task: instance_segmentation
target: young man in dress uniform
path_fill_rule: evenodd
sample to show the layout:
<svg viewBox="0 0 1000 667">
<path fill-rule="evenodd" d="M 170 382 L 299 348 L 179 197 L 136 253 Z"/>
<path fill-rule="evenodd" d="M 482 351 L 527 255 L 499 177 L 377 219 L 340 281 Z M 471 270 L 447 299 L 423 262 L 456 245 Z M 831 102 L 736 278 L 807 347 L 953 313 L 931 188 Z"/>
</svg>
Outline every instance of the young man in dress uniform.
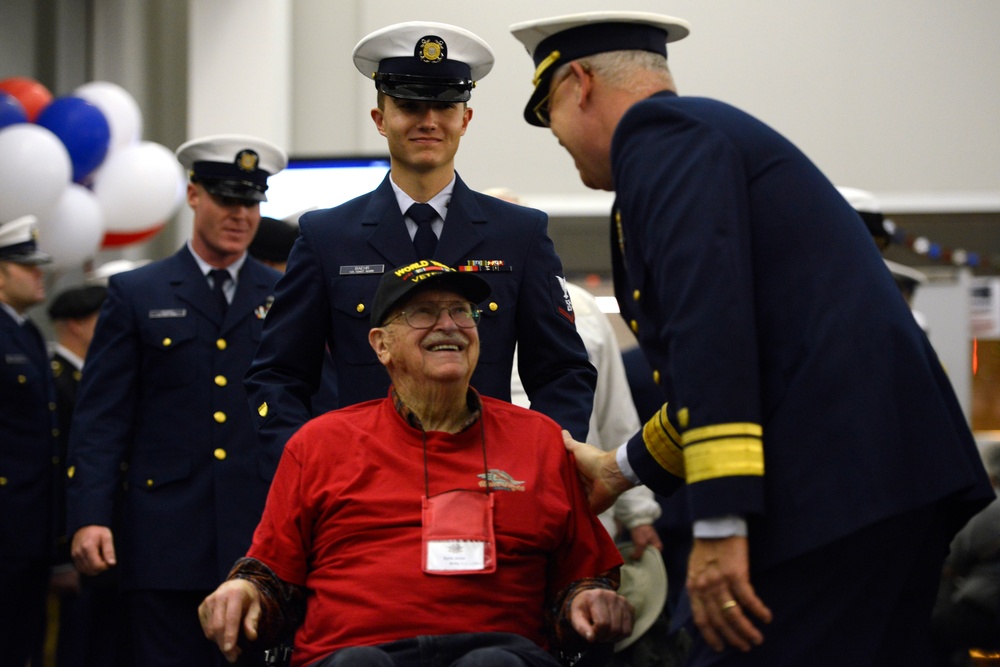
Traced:
<svg viewBox="0 0 1000 667">
<path fill-rule="evenodd" d="M 197 626 L 198 602 L 224 578 L 232 561 L 246 550 L 261 512 L 279 451 L 264 452 L 248 417 L 242 380 L 258 342 L 279 273 L 248 257 L 247 250 L 259 223 L 259 202 L 266 200 L 267 178 L 285 167 L 288 158 L 282 149 L 256 137 L 221 135 L 191 141 L 178 148 L 177 157 L 190 174 L 186 200 L 194 212 L 192 238 L 174 256 L 112 277 L 81 382 L 70 442 L 68 477 L 68 529 L 73 536 L 72 555 L 80 571 L 93 575 L 117 565 L 130 621 L 136 665 L 214 665 L 220 660 Z M 111 532 L 121 465 L 128 465 L 120 529 Z"/>
<path fill-rule="evenodd" d="M 29 215 L 0 225 L 0 568 L 0 589 L 3 599 L 0 605 L 0 632 L 5 638 L 0 665 L 25 665 L 41 641 L 45 626 L 45 604 L 55 536 L 54 504 L 55 482 L 58 467 L 55 392 L 45 343 L 38 329 L 25 315 L 28 308 L 45 300 L 45 289 L 40 265 L 52 260 L 37 248 L 37 219 Z"/>
<path fill-rule="evenodd" d="M 324 350 L 328 347 L 336 365 L 340 407 L 387 396 L 389 380 L 368 343 L 369 314 L 380 277 L 392 267 L 432 259 L 465 271 L 479 272 L 492 286 L 491 300 L 479 305 L 484 313 L 481 328 L 484 352 L 471 383 L 480 393 L 509 401 L 515 342 L 519 344 L 518 365 L 531 405 L 582 439 L 586 437 L 596 375 L 575 327 L 571 302 L 561 286 L 563 267 L 547 234 L 547 215 L 472 191 L 455 172 L 455 154 L 474 114 L 467 104 L 473 87 L 490 71 L 495 58 L 486 42 L 463 28 L 440 23 L 412 22 L 389 26 L 365 37 L 354 47 L 354 62 L 361 74 L 374 80 L 378 104 L 370 113 L 377 131 L 386 138 L 391 158 L 390 173 L 376 190 L 332 209 L 307 212 L 299 219 L 301 234 L 292 251 L 262 341 L 247 380 L 253 414 L 267 442 L 280 446 L 311 416 L 309 399 L 319 384 Z"/>
<path fill-rule="evenodd" d="M 966 421 L 942 365 L 905 304 L 859 216 L 808 158 L 777 132 L 738 109 L 712 99 L 678 96 L 666 60 L 666 44 L 688 35 L 689 25 L 678 18 L 641 12 L 591 12 L 521 23 L 510 28 L 534 59 L 536 86 L 523 115 L 530 124 L 549 128 L 572 156 L 586 186 L 615 192 L 612 257 L 616 295 L 668 403 L 617 453 L 571 443 L 597 506 L 640 481 L 665 494 L 685 484 L 695 526 L 686 584 L 697 629 L 688 664 L 763 665 L 927 664 L 930 613 L 949 540 L 960 525 L 993 496 Z"/>
</svg>

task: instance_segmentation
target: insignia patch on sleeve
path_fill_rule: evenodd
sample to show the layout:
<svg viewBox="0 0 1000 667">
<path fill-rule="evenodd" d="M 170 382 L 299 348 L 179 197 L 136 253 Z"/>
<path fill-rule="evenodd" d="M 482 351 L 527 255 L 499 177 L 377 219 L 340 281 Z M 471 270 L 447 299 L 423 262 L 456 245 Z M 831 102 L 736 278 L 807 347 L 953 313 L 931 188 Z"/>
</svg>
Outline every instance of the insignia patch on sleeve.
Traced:
<svg viewBox="0 0 1000 667">
<path fill-rule="evenodd" d="M 567 286 L 567 282 L 565 278 L 559 275 L 555 276 L 560 293 L 557 297 L 557 306 L 558 312 L 571 322 L 575 324 L 575 313 Z"/>
</svg>

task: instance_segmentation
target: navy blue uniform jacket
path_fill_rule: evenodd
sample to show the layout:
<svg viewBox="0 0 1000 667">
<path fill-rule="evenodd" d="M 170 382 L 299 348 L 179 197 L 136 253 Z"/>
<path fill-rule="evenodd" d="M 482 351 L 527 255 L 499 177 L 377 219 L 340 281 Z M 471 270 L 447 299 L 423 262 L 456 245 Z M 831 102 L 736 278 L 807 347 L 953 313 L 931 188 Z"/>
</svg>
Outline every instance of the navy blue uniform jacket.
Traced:
<svg viewBox="0 0 1000 667">
<path fill-rule="evenodd" d="M 57 425 L 54 385 L 44 342 L 34 324 L 19 325 L 4 309 L 0 308 L 0 438 L 0 566 L 42 562 L 46 562 L 52 557 L 55 535 L 54 517 L 55 479 L 57 468 Z"/>
<path fill-rule="evenodd" d="M 751 563 L 767 565 L 831 542 L 877 521 L 953 496 L 959 513 L 972 511 L 992 496 L 973 438 L 940 362 L 897 289 L 860 217 L 804 154 L 769 127 L 737 109 L 716 101 L 661 93 L 634 105 L 620 121 L 612 141 L 612 163 L 617 195 L 611 228 L 615 290 L 625 319 L 633 329 L 669 404 L 629 445 L 627 458 L 643 482 L 666 494 L 686 480 L 694 519 L 741 513 L 750 519 Z"/>
<path fill-rule="evenodd" d="M 300 220 L 301 233 L 293 248 L 247 382 L 252 407 L 266 442 L 282 445 L 310 416 L 309 398 L 318 386 L 324 348 L 327 344 L 336 366 L 340 407 L 386 396 L 390 379 L 368 343 L 370 309 L 382 272 L 422 259 L 433 259 L 460 269 L 477 260 L 500 260 L 504 270 L 479 273 L 492 285 L 492 296 L 482 307 L 480 358 L 470 383 L 482 394 L 509 401 L 514 348 L 518 341 L 518 367 L 533 408 L 545 414 L 582 440 L 587 434 L 596 376 L 574 324 L 570 301 L 562 286 L 562 265 L 547 234 L 546 214 L 471 191 L 458 176 L 434 258 L 417 258 L 388 176 L 376 190 L 334 208 L 307 213 Z"/>
<path fill-rule="evenodd" d="M 69 449 L 68 518 L 69 535 L 87 524 L 111 526 L 121 465 L 128 464 L 123 509 L 114 534 L 122 586 L 126 588 L 190 590 L 215 588 L 250 544 L 280 452 L 266 452 L 261 445 L 248 412 L 242 380 L 258 344 L 275 282 L 280 274 L 248 257 L 241 269 L 235 294 L 223 320 L 209 285 L 186 246 L 175 255 L 136 270 L 113 276 L 84 368 L 72 424 Z"/>
</svg>

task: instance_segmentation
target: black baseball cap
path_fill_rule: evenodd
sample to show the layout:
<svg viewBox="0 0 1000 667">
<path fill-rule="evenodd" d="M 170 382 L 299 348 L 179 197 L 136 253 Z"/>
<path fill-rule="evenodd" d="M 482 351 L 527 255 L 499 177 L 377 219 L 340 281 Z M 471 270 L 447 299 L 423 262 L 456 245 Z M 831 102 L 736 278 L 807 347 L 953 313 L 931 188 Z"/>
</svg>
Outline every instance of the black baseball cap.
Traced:
<svg viewBox="0 0 1000 667">
<path fill-rule="evenodd" d="M 419 290 L 428 288 L 453 290 L 473 303 L 479 303 L 489 297 L 492 291 L 488 282 L 474 273 L 457 270 L 446 265 L 432 260 L 422 260 L 388 271 L 383 275 L 374 297 L 370 321 L 373 327 L 381 326 L 391 311 Z"/>
</svg>

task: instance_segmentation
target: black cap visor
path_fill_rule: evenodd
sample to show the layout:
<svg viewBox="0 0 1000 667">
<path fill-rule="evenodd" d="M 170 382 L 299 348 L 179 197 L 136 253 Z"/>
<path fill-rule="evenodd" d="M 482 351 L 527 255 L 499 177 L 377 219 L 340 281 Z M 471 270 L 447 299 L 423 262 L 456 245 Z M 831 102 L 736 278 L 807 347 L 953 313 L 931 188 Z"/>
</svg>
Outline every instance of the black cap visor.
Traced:
<svg viewBox="0 0 1000 667">
<path fill-rule="evenodd" d="M 216 181 L 204 179 L 199 179 L 198 182 L 204 187 L 206 191 L 215 196 L 242 200 L 252 202 L 266 202 L 267 198 L 265 193 L 266 185 L 262 190 L 254 183 L 247 181 Z"/>
<path fill-rule="evenodd" d="M 467 102 L 471 97 L 471 91 L 475 84 L 471 79 L 457 78 L 439 78 L 405 74 L 379 73 L 374 76 L 377 89 L 387 95 L 395 98 L 421 101 L 444 102 Z"/>
<path fill-rule="evenodd" d="M 52 256 L 38 249 L 34 240 L 17 244 L 0 249 L 0 261 L 5 261 L 23 265 L 39 265 L 52 263 Z"/>
</svg>

